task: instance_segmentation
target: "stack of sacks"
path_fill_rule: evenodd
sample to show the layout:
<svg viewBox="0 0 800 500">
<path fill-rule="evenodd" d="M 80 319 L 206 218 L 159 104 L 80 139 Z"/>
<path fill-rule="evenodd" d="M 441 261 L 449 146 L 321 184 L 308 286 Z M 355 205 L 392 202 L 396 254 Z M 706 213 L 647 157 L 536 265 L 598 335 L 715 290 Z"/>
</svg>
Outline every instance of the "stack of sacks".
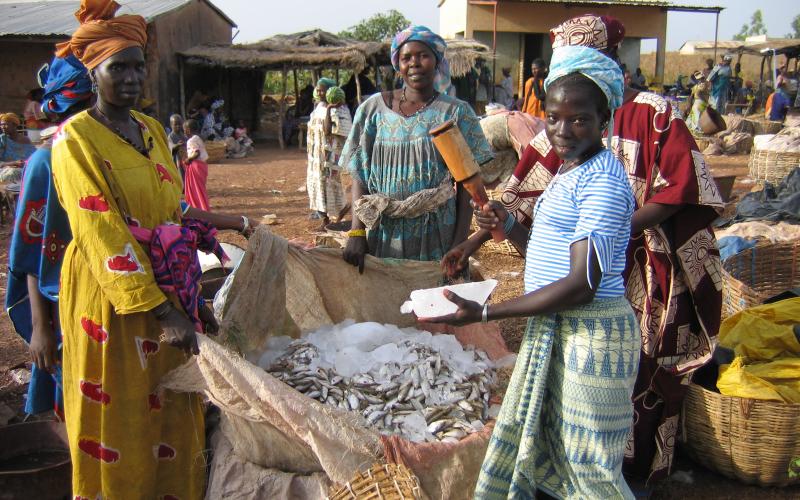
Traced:
<svg viewBox="0 0 800 500">
<path fill-rule="evenodd" d="M 753 140 L 754 128 L 753 124 L 740 115 L 730 114 L 725 117 L 726 126 L 726 130 L 720 132 L 710 139 L 710 143 L 703 152 L 708 155 L 720 155 L 749 154 L 753 146 Z"/>
<path fill-rule="evenodd" d="M 484 183 L 490 186 L 504 183 L 511 175 L 524 149 L 538 133 L 544 129 L 544 121 L 521 112 L 514 112 L 500 111 L 488 115 L 480 121 L 484 134 L 495 153 L 495 159 L 481 166 L 481 173 Z"/>
</svg>

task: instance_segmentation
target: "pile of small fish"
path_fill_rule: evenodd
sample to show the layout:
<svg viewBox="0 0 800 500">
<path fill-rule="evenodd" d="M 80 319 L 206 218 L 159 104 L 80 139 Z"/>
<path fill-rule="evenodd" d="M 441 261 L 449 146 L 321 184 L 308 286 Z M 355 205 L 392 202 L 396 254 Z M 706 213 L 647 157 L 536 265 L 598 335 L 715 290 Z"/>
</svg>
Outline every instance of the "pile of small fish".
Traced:
<svg viewBox="0 0 800 500">
<path fill-rule="evenodd" d="M 458 371 L 447 362 L 446 356 L 438 352 L 431 346 L 407 338 L 388 345 L 393 348 L 398 347 L 405 355 L 400 360 L 369 366 L 368 370 L 346 378 L 320 361 L 320 349 L 306 339 L 298 339 L 289 343 L 282 355 L 266 369 L 270 374 L 302 393 L 325 404 L 360 413 L 369 425 L 377 427 L 383 434 L 398 434 L 414 442 L 431 441 L 456 442 L 468 434 L 482 430 L 486 421 L 497 416 L 499 405 L 489 405 L 491 387 L 494 382 L 493 364 L 481 350 L 465 350 L 459 353 L 461 362 L 472 356 L 471 375 Z"/>
</svg>

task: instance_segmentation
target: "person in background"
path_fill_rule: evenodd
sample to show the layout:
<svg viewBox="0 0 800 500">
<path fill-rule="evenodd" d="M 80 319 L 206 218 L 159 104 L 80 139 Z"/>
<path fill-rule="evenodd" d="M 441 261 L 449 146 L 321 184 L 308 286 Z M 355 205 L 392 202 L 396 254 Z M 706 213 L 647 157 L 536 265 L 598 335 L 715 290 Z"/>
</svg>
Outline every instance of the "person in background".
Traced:
<svg viewBox="0 0 800 500">
<path fill-rule="evenodd" d="M 200 124 L 195 119 L 189 119 L 184 124 L 184 135 L 189 138 L 186 142 L 186 159 L 184 163 L 184 177 L 185 181 L 184 190 L 184 198 L 190 206 L 206 211 L 210 211 L 210 206 L 207 189 L 208 166 L 207 161 L 209 156 L 206 150 L 203 139 L 199 136 Z"/>
<path fill-rule="evenodd" d="M 697 72 L 695 76 L 698 81 L 692 89 L 692 105 L 686 123 L 689 130 L 700 132 L 700 118 L 708 106 L 709 96 L 709 86 L 701 72 Z"/>
<path fill-rule="evenodd" d="M 714 67 L 714 60 L 710 58 L 709 58 L 705 60 L 706 67 L 701 70 L 701 71 L 703 75 L 707 79 Z"/>
<path fill-rule="evenodd" d="M 326 94 L 330 88 L 336 87 L 336 82 L 329 78 L 320 78 L 317 83 L 316 90 L 317 105 L 311 115 L 308 125 L 307 148 L 307 177 L 306 182 L 311 212 L 310 219 L 320 219 L 323 226 L 330 224 L 330 215 L 338 215 L 344 206 L 344 197 L 340 181 L 336 170 L 331 170 L 327 164 L 327 153 L 326 149 L 327 141 L 325 130 L 326 119 L 329 119 L 329 105 L 326 99 Z M 333 176 L 338 178 L 331 180 Z"/>
<path fill-rule="evenodd" d="M 513 82 L 511 76 L 511 69 L 507 67 L 502 69 L 503 78 L 500 83 L 495 89 L 495 102 L 504 106 L 508 110 L 513 110 L 514 104 Z"/>
<path fill-rule="evenodd" d="M 635 414 L 633 431 L 629 437 L 623 469 L 633 480 L 651 482 L 666 477 L 672 468 L 683 400 L 693 373 L 710 360 L 719 329 L 722 301 L 721 263 L 712 224 L 724 205 L 712 176 L 686 124 L 677 116 L 669 102 L 660 95 L 627 88 L 622 105 L 614 114 L 610 148 L 625 166 L 636 202 L 624 276 L 627 297 L 636 314 L 641 332 L 642 349 L 638 376 L 633 398 Z M 502 195 L 502 202 L 518 221 L 529 227 L 533 222 L 537 199 L 557 175 L 560 161 L 547 135 L 540 132 L 525 149 Z M 598 49 L 616 61 L 625 31 L 621 21 L 609 16 L 586 15 L 568 20 L 550 31 L 554 49 L 571 44 L 579 44 Z M 463 267 L 479 246 L 491 237 L 487 231 L 481 230 L 447 254 L 443 262 L 443 269 Z"/>
<path fill-rule="evenodd" d="M 19 128 L 21 124 L 20 118 L 15 113 L 5 113 L 0 115 L 0 182 L 7 183 L 19 182 L 22 175 L 22 168 L 27 158 L 33 154 L 36 149 L 31 142 L 26 136 L 19 132 Z"/>
<path fill-rule="evenodd" d="M 339 159 L 345 142 L 352 127 L 352 120 L 349 110 L 345 104 L 345 94 L 341 88 L 335 86 L 328 89 L 326 93 L 327 112 L 323 126 L 325 137 L 325 167 L 329 173 L 326 182 L 326 199 L 341 199 L 344 206 L 345 196 L 341 181 Z M 343 207 L 334 214 L 329 211 L 329 215 L 335 215 L 341 220 Z M 321 231 L 328 224 L 329 218 L 325 217 L 322 221 Z"/>
<path fill-rule="evenodd" d="M 23 178 L 9 253 L 9 271 L 5 305 L 16 332 L 28 343 L 32 363 L 31 378 L 25 403 L 25 412 L 30 415 L 54 410 L 59 419 L 64 418 L 61 357 L 61 330 L 58 314 L 59 279 L 64 252 L 72 237 L 66 213 L 59 203 L 51 173 L 51 145 L 56 126 L 44 130 L 44 143 L 29 158 Z M 69 117 L 87 108 L 93 96 L 87 70 L 73 55 L 66 58 L 55 58 L 39 71 L 40 81 L 45 87 L 40 94 L 40 116 L 55 124 L 61 123 Z"/>
<path fill-rule="evenodd" d="M 732 71 L 730 65 L 732 57 L 729 53 L 721 56 L 720 64 L 714 67 L 706 79 L 711 85 L 711 92 L 710 105 L 722 115 L 726 113 L 726 108 L 731 81 Z"/>
<path fill-rule="evenodd" d="M 200 137 L 205 140 L 214 140 L 215 136 L 215 121 L 214 114 L 210 112 L 207 106 L 201 105 L 198 109 L 198 118 L 200 121 Z"/>
<path fill-rule="evenodd" d="M 145 85 L 147 24 L 140 15 L 114 15 L 119 5 L 110 0 L 83 0 L 76 15 L 80 23 L 69 41 L 58 46 L 57 56 L 75 55 L 86 66 L 98 92 L 97 101 L 91 108 L 72 117 L 62 127 L 52 146 L 52 175 L 60 203 L 66 212 L 74 239 L 67 245 L 62 266 L 58 311 L 64 340 L 63 375 L 66 425 L 72 464 L 72 496 L 84 498 L 200 498 L 203 494 L 206 467 L 203 411 L 198 394 L 173 392 L 159 388 L 165 374 L 182 365 L 199 350 L 195 331 L 213 333 L 218 329 L 210 309 L 199 305 L 199 285 L 193 278 L 199 271 L 196 249 L 213 251 L 223 260 L 225 255 L 207 224 L 182 219 L 180 209 L 181 184 L 178 170 L 173 164 L 164 129 L 159 122 L 133 109 Z M 188 277 L 185 281 L 173 279 L 178 274 Z M 176 273 L 178 264 L 185 273 Z"/>
<path fill-rule="evenodd" d="M 544 88 L 544 82 L 547 72 L 546 64 L 542 58 L 532 60 L 531 67 L 532 76 L 526 81 L 524 88 L 522 111 L 534 117 L 541 118 L 545 118 L 545 104 L 546 94 Z"/>
<path fill-rule="evenodd" d="M 647 90 L 646 79 L 641 70 L 641 68 L 637 67 L 634 74 L 632 75 L 631 82 L 631 87 L 638 90 Z"/>
<path fill-rule="evenodd" d="M 744 115 L 749 115 L 755 100 L 755 93 L 753 89 L 754 85 L 752 81 L 747 80 L 739 90 L 736 97 L 735 104 L 744 106 L 738 107 L 737 105 L 737 111 Z"/>
<path fill-rule="evenodd" d="M 787 80 L 783 80 L 778 84 L 778 88 L 768 98 L 765 110 L 765 116 L 768 120 L 782 122 L 784 119 L 788 110 L 791 106 L 791 100 L 786 90 L 787 84 Z"/>
<path fill-rule="evenodd" d="M 446 42 L 426 26 L 412 26 L 396 34 L 391 45 L 391 63 L 403 79 L 405 85 L 400 89 L 372 96 L 360 106 L 340 159 L 340 165 L 352 173 L 352 225 L 343 259 L 363 272 L 366 253 L 379 257 L 429 261 L 438 260 L 453 246 L 463 241 L 467 236 L 472 215 L 467 191 L 459 183 L 454 190 L 453 178 L 433 144 L 429 131 L 451 119 L 455 121 L 478 165 L 492 160 L 493 154 L 480 126 L 479 120 L 468 104 L 445 93 L 451 87 L 448 61 L 445 56 Z M 406 210 L 397 206 L 405 199 L 412 208 Z M 398 210 L 387 214 L 388 203 Z"/>
<path fill-rule="evenodd" d="M 475 111 L 478 116 L 482 116 L 485 115 L 486 109 L 486 104 L 490 101 L 493 84 L 492 75 L 491 71 L 486 63 L 483 59 L 478 59 L 476 63 L 476 67 L 478 74 L 478 81 L 477 83 Z"/>
<path fill-rule="evenodd" d="M 544 82 L 548 97 L 546 133 L 560 162 L 556 178 L 541 196 L 536 207 L 537 216 L 530 231 L 516 221 L 499 202 L 489 202 L 477 216 L 482 228 L 500 225 L 517 247 L 525 248 L 525 296 L 484 306 L 445 291 L 445 296 L 459 307 L 456 313 L 440 318 L 419 318 L 423 322 L 460 324 L 514 317 L 529 317 L 528 325 L 479 476 L 474 497 L 481 500 L 520 498 L 535 499 L 540 491 L 554 498 L 635 498 L 621 473 L 627 438 L 634 418 L 631 398 L 636 378 L 641 340 L 633 310 L 626 299 L 623 275 L 635 201 L 622 163 L 604 146 L 603 137 L 614 109 L 621 105 L 624 91 L 622 73 L 615 61 L 592 48 L 566 45 L 553 50 L 551 73 Z"/>
<path fill-rule="evenodd" d="M 168 136 L 168 146 L 172 154 L 174 164 L 180 168 L 182 179 L 184 175 L 183 165 L 186 155 L 186 145 L 187 137 L 184 131 L 184 121 L 182 116 L 178 114 L 174 114 L 170 116 L 170 130 Z"/>
<path fill-rule="evenodd" d="M 25 122 L 25 126 L 28 138 L 34 143 L 40 142 L 39 136 L 40 130 L 46 128 L 49 124 L 47 117 L 41 109 L 41 104 L 43 91 L 41 87 L 29 91 L 26 96 L 26 104 L 23 113 L 23 117 Z"/>
<path fill-rule="evenodd" d="M 358 90 L 356 86 L 356 80 L 355 75 L 351 75 L 351 76 L 347 83 L 341 87 L 345 94 L 346 104 L 352 116 L 359 104 L 357 101 Z M 358 80 L 360 87 L 362 101 L 377 92 L 377 89 L 375 85 L 368 76 L 368 69 L 364 69 L 358 76 Z"/>
<path fill-rule="evenodd" d="M 452 83 L 455 88 L 456 97 L 461 100 L 468 103 L 475 111 L 476 107 L 476 94 L 478 83 L 478 73 L 473 66 L 471 67 L 466 74 L 460 77 L 456 77 L 452 78 Z M 402 88 L 402 76 L 396 73 L 396 76 L 399 80 L 400 84 L 395 86 L 392 90 Z"/>
</svg>

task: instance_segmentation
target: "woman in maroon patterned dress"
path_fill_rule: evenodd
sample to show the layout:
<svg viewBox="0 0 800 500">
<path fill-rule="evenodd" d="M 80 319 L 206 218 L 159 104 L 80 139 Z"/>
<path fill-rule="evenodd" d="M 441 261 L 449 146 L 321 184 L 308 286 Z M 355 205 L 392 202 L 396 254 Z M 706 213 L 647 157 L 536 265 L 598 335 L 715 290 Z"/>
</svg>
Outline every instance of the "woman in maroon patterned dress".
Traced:
<svg viewBox="0 0 800 500">
<path fill-rule="evenodd" d="M 689 130 L 669 103 L 659 95 L 626 88 L 622 106 L 614 114 L 611 147 L 626 168 L 637 201 L 637 209 L 634 214 L 625 275 L 627 296 L 640 321 L 642 340 L 642 352 L 637 382 L 634 392 L 635 422 L 626 452 L 624 472 L 647 482 L 667 477 L 671 469 L 682 403 L 692 373 L 707 362 L 715 345 L 720 322 L 722 278 L 718 247 L 710 225 L 723 205 L 717 187 Z M 503 194 L 502 202 L 518 221 L 530 225 L 534 203 L 558 170 L 559 161 L 544 133 L 539 133 L 525 150 Z M 565 45 L 583 45 L 593 47 L 616 59 L 618 46 L 624 36 L 624 27 L 618 20 L 605 16 L 586 15 L 568 20 L 550 31 L 553 48 Z M 467 258 L 492 236 L 483 230 L 445 255 L 444 261 L 457 261 L 456 268 L 466 266 Z"/>
</svg>

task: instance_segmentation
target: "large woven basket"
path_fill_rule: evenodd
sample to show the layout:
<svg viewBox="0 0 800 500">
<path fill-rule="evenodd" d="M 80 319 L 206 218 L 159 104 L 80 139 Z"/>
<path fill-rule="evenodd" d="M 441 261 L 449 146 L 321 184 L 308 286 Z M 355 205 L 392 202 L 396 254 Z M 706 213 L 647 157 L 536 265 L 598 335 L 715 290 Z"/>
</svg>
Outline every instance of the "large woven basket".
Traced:
<svg viewBox="0 0 800 500">
<path fill-rule="evenodd" d="M 226 146 L 224 141 L 206 141 L 205 146 L 209 157 L 207 161 L 209 163 L 217 163 L 221 161 L 225 158 L 226 150 Z"/>
<path fill-rule="evenodd" d="M 800 152 L 779 152 L 752 148 L 751 155 L 749 161 L 749 176 L 755 180 L 760 181 L 766 181 L 777 184 L 795 168 L 800 166 Z"/>
<path fill-rule="evenodd" d="M 329 493 L 328 500 L 409 500 L 422 498 L 418 479 L 411 470 L 400 464 L 389 464 L 377 463 L 366 471 L 357 474 L 355 478 L 341 487 L 333 486 Z"/>
<path fill-rule="evenodd" d="M 800 405 L 762 400 L 747 399 L 722 395 L 692 383 L 689 387 L 682 412 L 683 424 L 683 447 L 696 462 L 714 470 L 727 477 L 739 480 L 744 483 L 765 486 L 785 486 L 799 483 L 800 479 L 789 472 L 793 462 L 800 458 Z"/>
<path fill-rule="evenodd" d="M 723 264 L 723 294 L 722 317 L 728 317 L 744 309 L 762 304 L 766 299 L 783 292 L 800 286 L 800 273 L 797 268 L 800 264 L 800 239 L 795 241 L 772 243 L 761 243 L 729 258 Z"/>
<path fill-rule="evenodd" d="M 519 252 L 514 247 L 507 239 L 498 243 L 491 239 L 482 246 L 482 250 L 486 252 L 515 256 L 520 256 Z M 504 188 L 503 183 L 495 189 L 487 189 L 487 194 L 490 200 L 500 201 Z M 480 230 L 473 216 L 471 223 L 471 228 L 473 233 Z"/>
<path fill-rule="evenodd" d="M 750 117 L 752 118 L 747 118 L 747 121 L 751 122 L 754 128 L 754 135 L 772 134 L 776 134 L 783 128 L 783 124 L 781 122 L 768 120 L 764 118 L 754 118 Z"/>
</svg>

